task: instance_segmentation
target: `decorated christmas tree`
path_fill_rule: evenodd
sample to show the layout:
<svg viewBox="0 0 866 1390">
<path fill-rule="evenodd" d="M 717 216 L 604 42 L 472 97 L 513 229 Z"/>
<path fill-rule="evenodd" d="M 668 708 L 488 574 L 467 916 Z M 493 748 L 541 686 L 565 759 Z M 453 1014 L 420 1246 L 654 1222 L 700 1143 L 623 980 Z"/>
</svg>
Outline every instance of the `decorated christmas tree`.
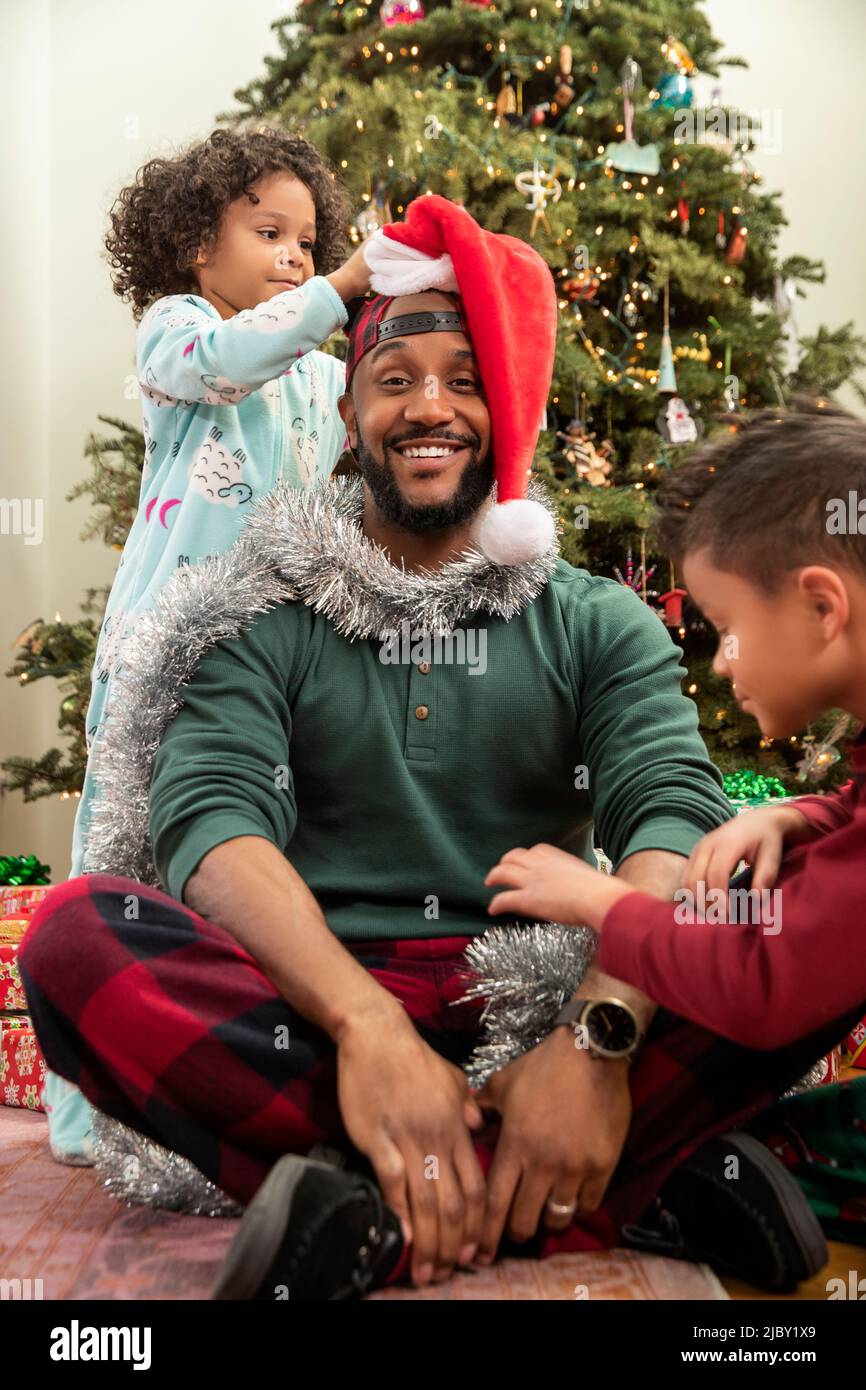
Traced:
<svg viewBox="0 0 866 1390">
<path fill-rule="evenodd" d="M 802 286 L 824 280 L 823 266 L 798 256 L 780 259 L 776 241 L 785 221 L 778 194 L 764 191 L 748 157 L 761 135 L 747 116 L 724 105 L 720 74 L 741 59 L 724 56 L 699 3 L 689 0 L 450 0 L 301 0 L 296 14 L 272 25 L 280 55 L 265 57 L 265 74 L 234 94 L 236 106 L 216 119 L 234 126 L 278 125 L 306 136 L 330 158 L 357 209 L 349 236 L 355 245 L 388 220 L 400 220 L 411 200 L 432 191 L 462 203 L 485 228 L 526 239 L 546 258 L 559 290 L 560 320 L 554 382 L 536 462 L 561 515 L 564 558 L 634 587 L 682 644 L 706 744 L 733 791 L 755 789 L 811 789 L 846 774 L 832 746 L 846 726 L 832 715 L 791 741 L 769 742 L 709 670 L 715 636 L 691 605 L 667 557 L 652 552 L 653 493 L 703 432 L 736 427 L 739 412 L 808 391 L 828 394 L 854 379 L 866 356 L 851 323 L 798 341 L 791 307 Z M 22 681 L 50 673 L 67 681 L 61 725 L 74 734 L 67 763 L 54 750 L 37 764 L 18 758 L 3 766 L 27 797 L 80 786 L 84 763 L 83 723 L 98 615 L 68 629 L 42 624 L 27 631 L 13 672 Z M 121 442 L 91 441 L 95 475 L 83 486 L 101 506 L 104 539 L 120 548 L 137 498 L 141 436 L 114 420 Z M 718 80 L 707 105 L 697 105 L 698 74 Z M 112 446 L 123 466 L 105 462 Z M 338 335 L 325 347 L 343 353 Z"/>
</svg>

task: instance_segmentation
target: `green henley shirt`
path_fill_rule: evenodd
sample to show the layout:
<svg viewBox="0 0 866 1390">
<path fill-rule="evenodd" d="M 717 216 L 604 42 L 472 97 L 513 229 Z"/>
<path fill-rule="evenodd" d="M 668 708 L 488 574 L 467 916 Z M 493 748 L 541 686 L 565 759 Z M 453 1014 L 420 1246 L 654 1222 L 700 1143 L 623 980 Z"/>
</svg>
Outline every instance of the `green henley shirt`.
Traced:
<svg viewBox="0 0 866 1390">
<path fill-rule="evenodd" d="M 283 603 L 257 618 L 240 637 L 211 645 L 181 693 L 183 706 L 166 731 L 154 762 L 149 801 L 149 825 L 157 873 L 170 894 L 182 901 L 187 880 L 210 849 L 239 835 L 263 836 L 284 853 L 316 897 L 333 932 L 344 941 L 482 934 L 492 923 L 485 910 L 494 892 L 482 880 L 505 851 L 543 841 L 563 846 L 593 864 L 593 832 L 616 868 L 637 850 L 666 850 L 688 855 L 699 838 L 734 814 L 699 734 L 695 705 L 680 689 L 685 672 L 677 648 L 659 618 L 630 589 L 559 561 L 540 595 L 509 621 L 479 613 L 462 628 L 474 632 L 476 665 L 401 660 L 377 639 L 348 639 L 303 602 Z"/>
</svg>

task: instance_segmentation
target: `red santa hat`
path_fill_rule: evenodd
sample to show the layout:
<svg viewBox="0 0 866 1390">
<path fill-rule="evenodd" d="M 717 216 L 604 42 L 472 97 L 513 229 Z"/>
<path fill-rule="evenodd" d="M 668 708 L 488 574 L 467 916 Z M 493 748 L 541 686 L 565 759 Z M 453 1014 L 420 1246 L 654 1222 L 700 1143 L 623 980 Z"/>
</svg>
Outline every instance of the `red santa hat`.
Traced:
<svg viewBox="0 0 866 1390">
<path fill-rule="evenodd" d="M 408 207 L 405 223 L 390 223 L 373 233 L 363 245 L 363 255 L 371 271 L 371 288 L 389 298 L 435 289 L 460 295 L 461 320 L 466 319 L 490 414 L 497 502 L 484 508 L 474 531 L 475 542 L 488 558 L 501 565 L 524 563 L 546 552 L 555 537 L 554 519 L 546 507 L 526 497 L 527 485 L 551 387 L 557 325 L 557 296 L 549 266 L 533 248 L 514 236 L 483 230 L 466 209 L 440 195 L 420 195 Z"/>
</svg>

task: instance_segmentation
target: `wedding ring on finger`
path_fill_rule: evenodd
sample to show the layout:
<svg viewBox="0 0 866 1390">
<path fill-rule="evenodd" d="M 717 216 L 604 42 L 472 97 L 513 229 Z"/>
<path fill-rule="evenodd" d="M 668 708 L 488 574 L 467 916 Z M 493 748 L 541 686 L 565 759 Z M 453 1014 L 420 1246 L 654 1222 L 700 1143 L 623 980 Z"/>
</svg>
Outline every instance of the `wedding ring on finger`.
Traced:
<svg viewBox="0 0 866 1390">
<path fill-rule="evenodd" d="M 566 1204 L 558 1203 L 549 1198 L 546 1203 L 546 1208 L 551 1215 L 562 1218 L 573 1215 L 577 1207 L 577 1203 L 576 1199 L 571 1202 Z"/>
</svg>

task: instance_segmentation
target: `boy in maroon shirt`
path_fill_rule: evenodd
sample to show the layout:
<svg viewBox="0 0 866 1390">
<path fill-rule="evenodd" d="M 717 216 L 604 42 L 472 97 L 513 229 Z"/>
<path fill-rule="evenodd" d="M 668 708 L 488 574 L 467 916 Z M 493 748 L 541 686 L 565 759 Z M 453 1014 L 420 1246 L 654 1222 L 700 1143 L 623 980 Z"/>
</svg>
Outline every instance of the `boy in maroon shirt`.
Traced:
<svg viewBox="0 0 866 1390">
<path fill-rule="evenodd" d="M 861 724 L 848 750 L 854 776 L 839 792 L 753 809 L 709 833 L 694 847 L 673 903 L 636 890 L 548 844 L 513 849 L 490 871 L 485 883 L 501 888 L 487 910 L 590 926 L 600 933 L 599 964 L 610 975 L 629 982 L 663 1007 L 752 1049 L 780 1048 L 857 1006 L 866 996 L 866 555 L 866 423 L 826 400 L 798 400 L 790 410 L 763 410 L 702 449 L 676 472 L 659 495 L 658 544 L 678 562 L 690 595 L 716 629 L 719 643 L 712 670 L 729 678 L 741 707 L 754 714 L 766 738 L 790 738 L 826 710 L 844 709 Z M 751 892 L 731 892 L 731 876 L 743 858 L 751 865 Z"/>
</svg>

